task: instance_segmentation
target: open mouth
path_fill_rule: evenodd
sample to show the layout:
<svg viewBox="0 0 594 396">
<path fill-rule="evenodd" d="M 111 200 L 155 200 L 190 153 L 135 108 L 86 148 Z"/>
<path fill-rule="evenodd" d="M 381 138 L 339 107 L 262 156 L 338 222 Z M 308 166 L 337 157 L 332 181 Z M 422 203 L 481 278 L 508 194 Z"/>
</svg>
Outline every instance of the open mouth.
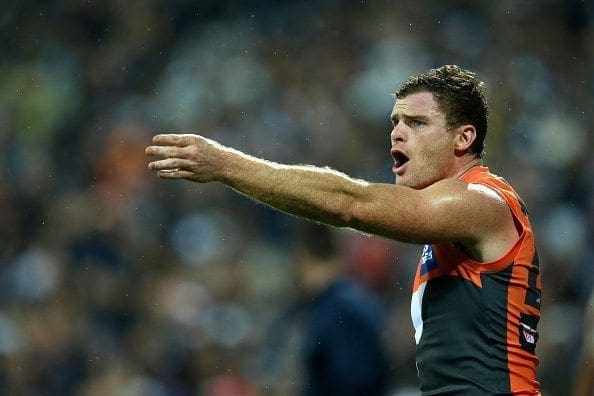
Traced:
<svg viewBox="0 0 594 396">
<path fill-rule="evenodd" d="M 409 159 L 406 155 L 401 152 L 397 150 L 392 150 L 391 153 L 394 160 L 394 169 L 399 169 L 409 161 Z"/>
</svg>

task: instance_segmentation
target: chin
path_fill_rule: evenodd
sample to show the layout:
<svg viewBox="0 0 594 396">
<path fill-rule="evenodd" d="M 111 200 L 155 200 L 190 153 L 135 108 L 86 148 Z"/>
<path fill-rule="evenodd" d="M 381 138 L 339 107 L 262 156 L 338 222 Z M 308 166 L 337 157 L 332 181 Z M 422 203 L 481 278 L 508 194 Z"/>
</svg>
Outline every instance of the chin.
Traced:
<svg viewBox="0 0 594 396">
<path fill-rule="evenodd" d="M 401 186 L 414 188 L 414 187 L 411 182 L 413 181 L 409 180 L 405 179 L 407 178 L 395 176 L 397 177 L 395 179 L 395 184 Z"/>
</svg>

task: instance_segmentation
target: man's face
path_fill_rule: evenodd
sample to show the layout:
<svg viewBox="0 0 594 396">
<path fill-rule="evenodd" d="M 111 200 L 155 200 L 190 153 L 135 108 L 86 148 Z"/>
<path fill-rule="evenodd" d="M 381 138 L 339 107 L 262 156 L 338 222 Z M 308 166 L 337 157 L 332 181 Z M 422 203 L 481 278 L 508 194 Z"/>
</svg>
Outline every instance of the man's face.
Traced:
<svg viewBox="0 0 594 396">
<path fill-rule="evenodd" d="M 440 109 L 431 92 L 416 92 L 396 101 L 391 116 L 393 127 L 391 134 L 391 153 L 394 159 L 393 171 L 396 177 L 396 184 L 418 189 L 426 187 L 443 178 L 451 177 L 455 171 L 453 132 L 448 131 L 444 113 Z"/>
</svg>

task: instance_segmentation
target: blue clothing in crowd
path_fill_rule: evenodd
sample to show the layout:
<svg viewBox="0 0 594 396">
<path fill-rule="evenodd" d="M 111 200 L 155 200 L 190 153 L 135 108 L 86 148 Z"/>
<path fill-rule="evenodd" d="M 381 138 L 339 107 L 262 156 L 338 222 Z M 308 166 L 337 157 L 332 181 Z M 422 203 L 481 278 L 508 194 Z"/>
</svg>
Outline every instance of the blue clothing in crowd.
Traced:
<svg viewBox="0 0 594 396">
<path fill-rule="evenodd" d="M 378 305 L 372 296 L 361 286 L 354 281 L 346 279 L 342 279 L 333 283 L 314 298 L 308 308 L 306 320 L 304 353 L 306 373 L 306 382 L 303 396 L 327 396 L 338 395 L 343 396 L 382 395 L 385 391 L 388 374 L 388 364 L 381 343 L 382 316 Z"/>
</svg>

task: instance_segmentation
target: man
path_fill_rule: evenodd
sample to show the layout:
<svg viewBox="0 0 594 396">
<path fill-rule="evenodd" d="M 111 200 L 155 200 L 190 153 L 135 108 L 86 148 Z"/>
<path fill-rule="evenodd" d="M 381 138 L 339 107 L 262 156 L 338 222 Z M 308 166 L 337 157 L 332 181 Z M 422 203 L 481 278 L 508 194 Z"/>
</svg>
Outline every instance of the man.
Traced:
<svg viewBox="0 0 594 396">
<path fill-rule="evenodd" d="M 297 229 L 296 246 L 296 278 L 300 285 L 299 312 L 303 313 L 304 319 L 303 353 L 305 374 L 302 396 L 356 396 L 367 395 L 380 396 L 385 394 L 389 366 L 382 346 L 381 335 L 382 316 L 379 306 L 369 291 L 345 274 L 335 238 L 330 228 L 313 223 L 307 223 Z"/>
<path fill-rule="evenodd" d="M 524 204 L 509 185 L 482 165 L 488 111 L 481 84 L 474 74 L 455 66 L 448 65 L 408 79 L 398 91 L 392 113 L 391 150 L 396 184 L 371 183 L 354 179 L 327 168 L 282 165 L 255 158 L 198 135 L 156 135 L 146 153 L 160 158 L 148 164 L 162 178 L 204 182 L 219 181 L 254 199 L 290 213 L 335 226 L 348 227 L 405 242 L 425 244 L 413 287 L 412 314 L 417 346 L 417 367 L 421 391 L 425 394 L 479 395 L 510 394 L 539 395 L 539 385 L 535 373 L 538 360 L 534 353 L 537 337 L 536 326 L 540 316 L 540 276 L 532 231 Z"/>
</svg>

